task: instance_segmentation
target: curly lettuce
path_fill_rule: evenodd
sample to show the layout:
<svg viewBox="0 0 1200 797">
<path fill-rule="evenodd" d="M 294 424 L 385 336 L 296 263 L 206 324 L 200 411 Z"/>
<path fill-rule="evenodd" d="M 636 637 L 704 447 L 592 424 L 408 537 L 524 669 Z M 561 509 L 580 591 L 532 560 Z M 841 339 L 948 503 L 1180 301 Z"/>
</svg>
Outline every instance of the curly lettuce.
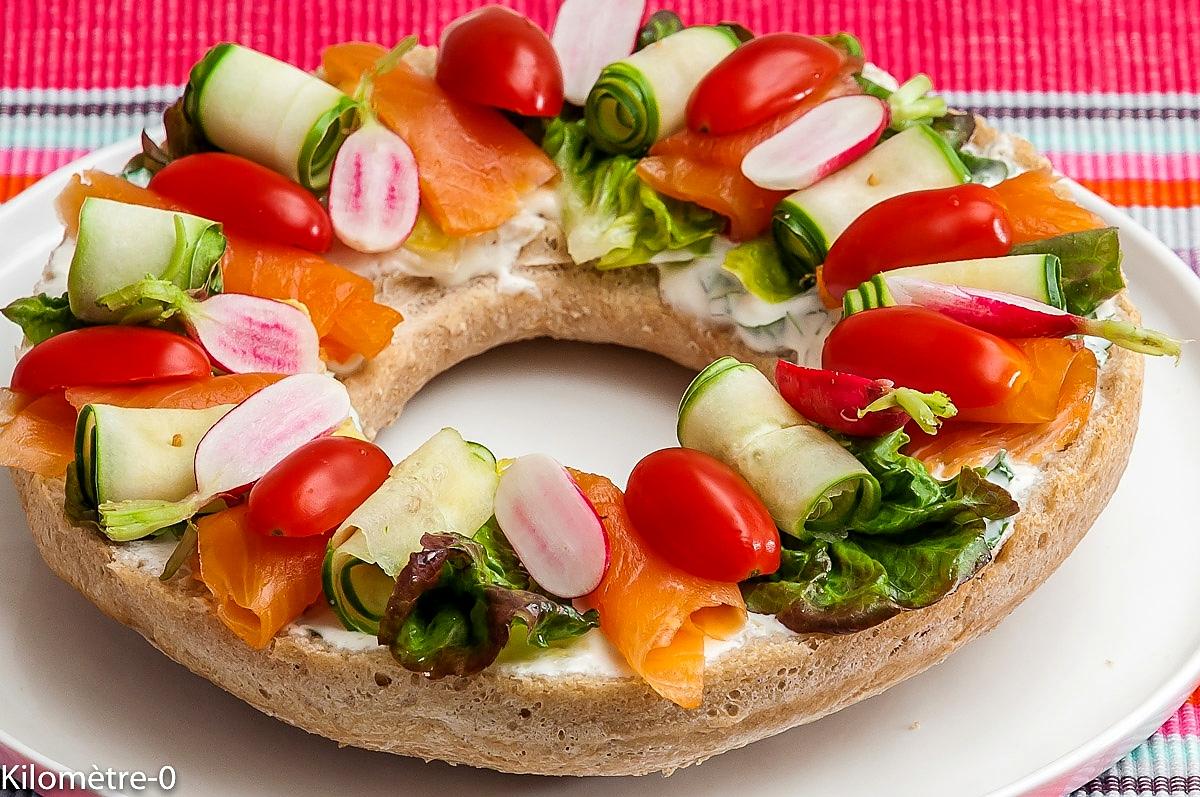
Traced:
<svg viewBox="0 0 1200 797">
<path fill-rule="evenodd" d="M 597 268 L 607 270 L 659 261 L 686 260 L 708 251 L 712 238 L 723 228 L 724 220 L 717 214 L 693 204 L 662 196 L 640 180 L 636 173 L 637 159 L 624 155 L 609 155 L 596 148 L 587 135 L 583 120 L 571 122 L 556 118 L 549 124 L 542 146 L 559 167 L 562 177 L 559 189 L 563 196 L 563 225 L 569 253 L 576 263 L 594 262 Z"/>
<path fill-rule="evenodd" d="M 482 671 L 496 659 L 517 626 L 525 631 L 527 645 L 541 649 L 579 636 L 600 625 L 596 611 L 583 613 L 540 592 L 525 573 L 503 535 L 491 525 L 486 525 L 471 539 L 453 534 L 426 534 L 422 539 L 423 550 L 413 554 L 397 579 L 396 586 L 380 624 L 379 640 L 404 668 L 432 677 L 461 676 Z"/>
<path fill-rule="evenodd" d="M 883 496 L 879 512 L 835 534 L 827 533 L 803 539 L 786 538 L 779 571 L 741 585 L 749 610 L 774 615 L 787 627 L 799 633 L 849 633 L 873 626 L 897 614 L 931 605 L 952 593 L 990 561 L 1000 537 L 996 527 L 1016 514 L 1019 508 L 1005 488 L 987 479 L 991 471 L 1005 468 L 1002 458 L 988 468 L 965 469 L 946 483 L 935 480 L 918 460 L 899 453 L 908 438 L 902 430 L 877 439 L 842 439 L 843 445 L 854 454 L 880 482 Z"/>
</svg>

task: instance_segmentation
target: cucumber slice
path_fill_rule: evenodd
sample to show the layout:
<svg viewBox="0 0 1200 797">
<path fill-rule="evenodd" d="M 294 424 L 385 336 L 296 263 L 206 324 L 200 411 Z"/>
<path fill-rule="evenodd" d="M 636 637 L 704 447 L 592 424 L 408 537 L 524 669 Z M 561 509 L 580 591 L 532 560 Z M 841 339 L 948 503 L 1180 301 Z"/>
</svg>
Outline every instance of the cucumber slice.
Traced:
<svg viewBox="0 0 1200 797">
<path fill-rule="evenodd" d="M 196 448 L 203 435 L 234 406 L 222 405 L 206 409 L 138 409 L 91 403 L 81 409 L 76 428 L 76 474 L 86 503 L 91 509 L 106 501 L 152 499 L 175 501 L 185 498 L 196 490 L 194 462 Z"/>
<path fill-rule="evenodd" d="M 680 410 L 678 435 L 681 445 L 708 453 L 733 468 L 755 489 L 781 529 L 796 536 L 840 530 L 854 517 L 874 515 L 880 503 L 880 484 L 857 459 L 825 432 L 806 423 L 755 367 L 724 357 L 705 368 L 686 392 Z"/>
<path fill-rule="evenodd" d="M 278 171 L 317 193 L 325 191 L 336 152 L 357 121 L 358 107 L 352 98 L 318 78 L 290 64 L 234 43 L 221 43 L 212 48 L 192 70 L 184 96 L 187 115 L 213 145 Z"/>
<path fill-rule="evenodd" d="M 943 284 L 1007 293 L 1027 298 L 1062 309 L 1067 308 L 1062 289 L 1060 261 L 1057 256 L 1046 254 L 1030 254 L 949 262 L 900 268 L 876 276 L 845 294 L 843 301 L 844 314 L 849 315 L 860 311 L 888 305 L 890 301 L 886 283 L 892 277 L 912 278 Z"/>
<path fill-rule="evenodd" d="M 390 577 L 377 565 L 364 561 L 342 549 L 337 549 L 330 547 L 323 563 L 323 582 L 326 599 L 339 619 L 346 628 L 374 635 L 378 635 L 379 625 L 395 585 L 395 580 Z"/>
<path fill-rule="evenodd" d="M 98 304 L 99 298 L 144 279 L 148 275 L 167 280 L 184 290 L 205 289 L 215 291 L 220 285 L 220 261 L 227 245 L 220 224 L 197 216 L 89 196 L 81 205 L 76 246 L 68 272 L 68 297 L 72 313 L 78 318 L 95 323 L 135 321 L 142 308 L 114 312 Z"/>
<path fill-rule="evenodd" d="M 494 456 L 483 446 L 466 442 L 454 429 L 443 429 L 393 468 L 388 480 L 351 515 L 333 537 L 333 546 L 366 562 L 376 564 L 393 579 L 407 563 L 410 555 L 422 549 L 421 538 L 427 533 L 451 532 L 469 537 L 492 516 L 495 491 L 499 479 Z"/>
<path fill-rule="evenodd" d="M 862 158 L 828 177 L 783 199 L 776 208 L 773 221 L 773 231 L 777 242 L 797 275 L 811 274 L 825 258 L 829 248 L 853 221 L 867 209 L 888 198 L 913 191 L 947 187 L 969 182 L 970 174 L 958 156 L 945 140 L 927 125 L 916 125 L 882 142 Z"/>
<path fill-rule="evenodd" d="M 585 118 L 588 134 L 600 148 L 611 153 L 643 154 L 652 144 L 683 128 L 687 103 L 694 89 L 705 75 L 741 43 L 730 29 L 720 26 L 696 26 L 667 36 L 625 58 L 604 68 L 592 89 L 585 105 Z"/>
</svg>

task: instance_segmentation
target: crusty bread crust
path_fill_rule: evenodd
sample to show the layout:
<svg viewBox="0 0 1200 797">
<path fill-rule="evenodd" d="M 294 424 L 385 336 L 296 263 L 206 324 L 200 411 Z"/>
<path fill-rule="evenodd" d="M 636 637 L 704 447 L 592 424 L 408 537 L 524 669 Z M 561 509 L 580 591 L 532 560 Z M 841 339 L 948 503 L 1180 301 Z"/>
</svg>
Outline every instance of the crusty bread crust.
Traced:
<svg viewBox="0 0 1200 797">
<path fill-rule="evenodd" d="M 690 712 L 660 698 L 636 677 L 523 676 L 495 668 L 470 677 L 433 681 L 400 668 L 384 648 L 352 653 L 300 635 L 279 636 L 267 650 L 253 651 L 218 622 L 204 587 L 188 577 L 166 582 L 114 558 L 115 546 L 94 532 L 71 527 L 63 514 L 63 482 L 12 472 L 38 549 L 50 568 L 118 622 L 131 626 L 166 655 L 270 715 L 347 745 L 519 773 L 610 775 L 671 771 L 829 714 L 872 695 L 943 660 L 959 646 L 991 629 L 1052 573 L 1083 537 L 1112 494 L 1128 459 L 1141 404 L 1142 358 L 1116 349 L 1100 376 L 1097 405 L 1082 435 L 1069 449 L 1046 460 L 1044 476 L 1026 496 L 1013 533 L 992 563 L 952 595 L 932 607 L 897 616 L 872 629 L 846 636 L 780 635 L 753 639 L 708 664 L 703 707 Z M 522 272 L 536 282 L 542 295 L 502 296 L 486 278 L 451 290 L 403 278 L 387 284 L 385 295 L 407 315 L 391 348 L 347 382 L 366 424 L 374 429 L 389 423 L 427 380 L 455 363 L 505 342 L 540 337 L 616 343 L 657 353 L 694 368 L 726 353 L 766 366 L 772 358 L 746 350 L 729 331 L 704 325 L 662 306 L 652 269 L 633 269 L 607 273 L 571 266 L 542 266 Z M 1136 318 L 1136 311 L 1123 300 L 1122 312 Z"/>
</svg>

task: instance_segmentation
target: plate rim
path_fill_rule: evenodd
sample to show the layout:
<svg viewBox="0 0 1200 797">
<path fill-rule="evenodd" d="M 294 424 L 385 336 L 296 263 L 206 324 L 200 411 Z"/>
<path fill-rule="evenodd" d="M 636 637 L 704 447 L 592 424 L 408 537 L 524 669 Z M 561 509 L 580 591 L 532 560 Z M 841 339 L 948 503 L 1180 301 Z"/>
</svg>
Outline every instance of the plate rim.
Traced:
<svg viewBox="0 0 1200 797">
<path fill-rule="evenodd" d="M 1065 786 L 1072 790 L 1102 773 L 1148 738 L 1179 709 L 1190 693 L 1200 686 L 1200 649 L 1198 645 L 1179 669 L 1152 690 L 1135 709 L 1100 733 L 1024 776 L 988 793 L 985 797 L 1021 797 L 1051 786 Z M 1075 197 L 1087 208 L 1097 213 L 1150 251 L 1156 260 L 1184 285 L 1185 300 L 1200 307 L 1200 280 L 1175 252 L 1129 214 L 1068 177 L 1066 181 Z M 136 153 L 141 136 L 133 136 L 91 152 L 52 171 L 8 201 L 0 204 L 0 220 L 27 207 L 50 201 L 70 176 L 123 153 Z M 68 774 L 71 769 L 24 743 L 0 726 L 0 746 L 36 767 Z M 112 792 L 92 791 L 88 793 L 108 796 Z"/>
</svg>

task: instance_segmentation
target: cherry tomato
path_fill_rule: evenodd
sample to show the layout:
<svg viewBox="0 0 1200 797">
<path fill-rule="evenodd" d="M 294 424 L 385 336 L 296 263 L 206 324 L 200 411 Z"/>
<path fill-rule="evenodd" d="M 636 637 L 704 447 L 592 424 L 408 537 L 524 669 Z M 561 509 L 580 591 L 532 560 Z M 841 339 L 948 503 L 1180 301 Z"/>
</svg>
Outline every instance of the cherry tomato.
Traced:
<svg viewBox="0 0 1200 797">
<path fill-rule="evenodd" d="M 718 460 L 700 451 L 682 448 L 668 448 L 651 453 L 637 464 L 630 475 L 625 497 L 627 510 L 637 532 L 647 545 L 669 563 L 693 575 L 723 582 L 737 582 L 755 575 L 769 574 L 778 569 L 780 562 L 780 540 L 778 530 L 769 512 L 752 488 L 740 475 Z"/>
<path fill-rule="evenodd" d="M 315 252 L 325 252 L 331 247 L 333 233 L 331 222 L 327 212 L 312 194 L 296 182 L 263 166 L 236 155 L 215 152 L 190 155 L 171 162 L 154 175 L 149 185 L 152 190 L 193 214 L 222 223 L 228 231 L 253 239 L 291 246 Z"/>
<path fill-rule="evenodd" d="M 563 76 L 557 55 L 546 33 L 526 17 L 507 8 L 491 5 L 467 14 L 450 25 L 444 32 L 438 56 L 436 81 L 446 92 L 459 99 L 506 110 L 527 116 L 554 117 L 561 111 L 564 98 Z"/>
<path fill-rule="evenodd" d="M 816 38 L 790 33 L 776 33 L 760 37 L 742 45 L 713 68 L 701 81 L 691 95 L 686 112 L 687 125 L 693 131 L 723 135 L 755 126 L 786 111 L 833 79 L 845 61 L 840 50 Z"/>
<path fill-rule="evenodd" d="M 193 379 L 211 376 L 212 366 L 206 353 L 198 344 L 188 338 L 159 329 L 119 326 L 97 326 L 62 333 L 35 346 L 18 361 L 12 375 L 11 388 L 16 393 L 39 394 L 70 387 L 120 385 L 179 379 Z"/>
<path fill-rule="evenodd" d="M 845 294 L 877 274 L 901 267 L 947 261 L 1004 256 L 1012 249 L 1012 232 L 1006 211 L 990 188 L 975 183 L 946 188 L 911 192 L 878 203 L 859 216 L 837 239 L 831 248 L 822 268 L 822 277 L 826 290 L 839 302 Z"/>
<path fill-rule="evenodd" d="M 390 459 L 382 449 L 370 443 L 352 438 L 331 436 L 316 439 L 302 446 L 286 457 L 255 483 L 249 494 L 247 524 L 253 532 L 272 536 L 307 537 L 322 534 L 334 529 L 384 483 L 392 466 Z"/>
<path fill-rule="evenodd" d="M 875 379 L 884 379 L 925 392 L 944 391 L 960 410 L 995 405 L 1021 388 L 1028 377 L 1029 362 L 1021 351 L 1006 340 L 968 326 L 925 308 L 896 306 L 875 309 L 853 314 L 836 325 L 825 342 L 822 359 L 823 367 Z"/>
</svg>

